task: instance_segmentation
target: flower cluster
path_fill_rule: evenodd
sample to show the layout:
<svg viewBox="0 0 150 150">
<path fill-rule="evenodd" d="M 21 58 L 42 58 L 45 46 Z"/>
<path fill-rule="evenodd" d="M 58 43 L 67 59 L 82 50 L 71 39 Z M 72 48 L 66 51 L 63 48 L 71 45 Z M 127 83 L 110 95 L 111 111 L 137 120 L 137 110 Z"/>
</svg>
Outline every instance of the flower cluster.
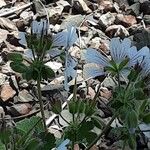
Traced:
<svg viewBox="0 0 150 150">
<path fill-rule="evenodd" d="M 43 61 L 45 55 L 48 54 L 51 56 L 55 57 L 65 53 L 65 69 L 64 73 L 65 79 L 65 89 L 68 90 L 68 80 L 70 77 L 73 78 L 76 76 L 76 71 L 74 68 L 76 67 L 77 63 L 78 62 L 74 59 L 72 57 L 69 52 L 70 46 L 71 48 L 76 41 L 78 37 L 77 32 L 76 34 L 76 29 L 75 27 L 71 27 L 58 33 L 54 35 L 48 33 L 48 25 L 46 20 L 44 20 L 40 22 L 34 21 L 32 23 L 31 34 L 28 34 L 26 35 L 27 47 L 30 49 L 25 52 L 25 56 L 33 60 L 38 59 L 42 60 Z M 52 59 L 49 60 L 52 61 Z"/>
<path fill-rule="evenodd" d="M 150 72 L 150 51 L 148 47 L 144 47 L 138 51 L 135 46 L 131 46 L 131 40 L 127 38 L 126 37 L 123 41 L 119 38 L 113 38 L 110 42 L 110 51 L 111 59 L 108 58 L 103 55 L 96 50 L 91 48 L 88 48 L 82 52 L 82 57 L 85 62 L 88 63 L 84 65 L 84 71 L 83 69 L 85 79 L 92 78 L 98 76 L 105 75 L 108 73 L 106 68 L 114 68 L 114 66 L 119 70 L 121 74 L 125 76 L 129 74 L 129 70 L 134 67 L 137 63 L 142 68 L 141 75 L 143 76 L 147 76 Z M 119 67 L 122 65 L 123 65 L 123 67 Z"/>
</svg>

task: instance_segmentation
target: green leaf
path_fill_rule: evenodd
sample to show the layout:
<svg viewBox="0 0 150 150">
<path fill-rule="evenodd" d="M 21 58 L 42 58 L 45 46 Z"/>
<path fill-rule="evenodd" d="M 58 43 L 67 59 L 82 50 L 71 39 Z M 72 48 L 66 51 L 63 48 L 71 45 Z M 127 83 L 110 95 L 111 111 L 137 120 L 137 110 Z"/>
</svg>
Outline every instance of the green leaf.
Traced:
<svg viewBox="0 0 150 150">
<path fill-rule="evenodd" d="M 138 125 L 138 118 L 137 113 L 133 110 L 130 111 L 130 110 L 127 111 L 126 122 L 127 126 L 129 129 L 132 128 L 136 128 Z"/>
<path fill-rule="evenodd" d="M 6 150 L 5 146 L 0 140 L 0 150 Z"/>
<path fill-rule="evenodd" d="M 22 73 L 26 72 L 27 68 L 27 66 L 20 62 L 12 62 L 11 61 L 10 66 L 12 69 L 13 70 L 16 72 L 21 73 Z"/>
<path fill-rule="evenodd" d="M 29 119 L 27 118 L 20 121 L 16 123 L 16 129 L 22 133 L 25 134 L 29 132 L 31 129 L 31 132 L 35 131 L 40 133 L 40 132 L 44 131 L 44 129 L 41 120 L 40 122 L 41 118 L 40 117 L 36 117 L 34 116 Z"/>
<path fill-rule="evenodd" d="M 42 144 L 40 148 L 40 150 L 50 150 L 55 147 L 56 143 L 55 145 L 56 140 L 54 135 L 50 133 L 45 134 L 45 132 L 41 132 L 43 133 L 40 133 L 40 139 L 42 139 Z"/>
<path fill-rule="evenodd" d="M 137 101 L 138 100 L 144 100 L 145 98 L 145 94 L 142 88 L 139 88 L 134 91 L 134 95 Z"/>
<path fill-rule="evenodd" d="M 26 145 L 25 150 L 37 150 L 37 149 L 39 146 L 39 140 L 38 140 L 35 138 L 31 139 L 30 139 L 29 143 L 26 143 Z"/>
<path fill-rule="evenodd" d="M 88 103 L 86 103 L 85 107 L 85 111 L 84 112 L 86 116 L 92 116 L 95 112 L 95 108 Z"/>
<path fill-rule="evenodd" d="M 137 145 L 136 141 L 136 137 L 134 135 L 130 135 L 128 138 L 128 144 L 131 149 L 132 150 L 136 150 Z"/>
<path fill-rule="evenodd" d="M 138 72 L 135 70 L 133 68 L 128 76 L 129 81 L 130 81 L 134 82 L 137 78 L 138 76 Z"/>
<path fill-rule="evenodd" d="M 44 65 L 42 68 L 41 73 L 42 78 L 46 80 L 49 78 L 55 77 L 55 75 L 54 71 L 50 68 L 48 66 Z"/>
<path fill-rule="evenodd" d="M 114 68 L 115 72 L 119 71 L 118 70 L 118 68 L 116 63 L 113 59 L 108 62 L 111 64 L 112 68 Z"/>
<path fill-rule="evenodd" d="M 148 100 L 144 100 L 141 105 L 139 111 L 140 114 L 143 114 L 147 105 L 148 105 Z"/>
<path fill-rule="evenodd" d="M 26 71 L 26 73 L 25 71 L 22 75 L 22 77 L 28 81 L 29 81 L 33 79 L 33 68 L 30 66 L 29 66 Z"/>
<path fill-rule="evenodd" d="M 120 71 L 126 66 L 129 61 L 129 58 L 125 58 L 119 65 L 118 70 Z"/>
<path fill-rule="evenodd" d="M 71 100 L 72 101 L 68 102 L 69 112 L 72 114 L 76 114 L 77 112 L 77 106 L 76 108 L 77 104 L 75 101 Z"/>
<path fill-rule="evenodd" d="M 16 53 L 9 53 L 8 55 L 8 59 L 15 62 L 22 62 L 23 61 L 23 57 L 22 54 Z"/>
<path fill-rule="evenodd" d="M 0 131 L 0 141 L 4 144 L 5 143 L 9 143 L 10 141 L 11 135 L 11 131 L 8 129 Z"/>
<path fill-rule="evenodd" d="M 93 123 L 97 128 L 102 129 L 102 128 L 104 124 L 105 123 L 101 123 L 103 122 L 99 120 L 101 119 L 95 116 L 94 115 L 91 119 Z"/>
<path fill-rule="evenodd" d="M 92 121 L 84 121 L 83 123 L 82 121 L 81 127 L 79 129 L 79 134 L 83 134 L 83 135 L 87 133 L 85 132 L 91 131 L 94 127 L 94 125 Z"/>
<path fill-rule="evenodd" d="M 88 143 L 89 144 L 93 142 L 93 141 L 97 136 L 97 134 L 93 132 L 87 132 L 86 136 L 86 140 Z"/>
<path fill-rule="evenodd" d="M 105 69 L 107 72 L 111 72 L 113 75 L 117 73 L 116 69 L 114 67 L 110 66 L 106 66 Z"/>
<path fill-rule="evenodd" d="M 144 81 L 145 80 L 142 80 L 138 81 L 135 85 L 136 88 L 141 88 L 145 86 Z"/>
<path fill-rule="evenodd" d="M 143 118 L 143 121 L 148 124 L 149 122 L 150 124 L 150 112 L 146 114 L 145 114 Z"/>
<path fill-rule="evenodd" d="M 77 105 L 78 103 L 78 113 L 83 113 L 85 110 L 85 104 L 82 100 L 78 100 Z"/>
</svg>

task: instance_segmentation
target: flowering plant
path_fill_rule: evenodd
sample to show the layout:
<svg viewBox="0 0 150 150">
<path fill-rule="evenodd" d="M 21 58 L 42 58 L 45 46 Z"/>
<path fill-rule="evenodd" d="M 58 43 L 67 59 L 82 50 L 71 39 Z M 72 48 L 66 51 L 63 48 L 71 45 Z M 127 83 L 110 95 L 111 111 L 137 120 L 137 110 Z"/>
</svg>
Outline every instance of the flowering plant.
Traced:
<svg viewBox="0 0 150 150">
<path fill-rule="evenodd" d="M 123 149 L 128 145 L 132 149 L 136 149 L 137 145 L 136 144 L 136 139 L 139 134 L 139 125 L 143 122 L 150 123 L 150 118 L 149 111 L 147 108 L 149 105 L 148 101 L 149 99 L 147 91 L 147 87 L 145 83 L 145 78 L 147 78 L 150 73 L 150 51 L 148 47 L 144 47 L 138 51 L 135 46 L 131 46 L 131 41 L 126 38 L 123 41 L 118 38 L 113 38 L 110 42 L 110 58 L 106 57 L 94 49 L 89 48 L 85 50 L 83 50 L 82 57 L 87 64 L 84 65 L 83 74 L 86 79 L 103 75 L 107 75 L 113 79 L 116 83 L 116 87 L 114 87 L 113 94 L 112 98 L 108 105 L 113 113 L 112 122 L 108 124 L 104 130 L 108 128 L 115 119 L 118 119 L 120 122 L 120 127 L 114 129 L 116 136 L 121 137 L 123 141 Z M 92 147 L 102 135 L 101 133 L 93 142 L 88 148 L 88 149 Z M 124 84 L 120 80 L 120 79 L 122 76 L 126 79 Z M 114 80 L 114 76 L 115 78 L 117 80 Z"/>
<path fill-rule="evenodd" d="M 119 71 L 122 75 L 126 75 L 129 74 L 129 70 L 137 64 L 141 64 L 148 67 L 149 66 L 148 63 L 150 63 L 148 56 L 149 55 L 149 51 L 148 47 L 144 47 L 140 50 L 138 52 L 135 46 L 131 46 L 131 42 L 130 40 L 126 38 L 123 40 L 122 41 L 118 38 L 113 38 L 110 42 L 110 52 L 111 58 L 106 57 L 97 51 L 97 50 L 90 48 L 83 50 L 82 55 L 82 59 L 84 59 L 87 64 L 84 65 L 84 76 L 86 79 L 89 78 L 108 74 L 109 71 L 111 71 L 111 73 L 116 73 Z M 145 68 L 145 72 L 147 72 L 149 68 Z"/>
<path fill-rule="evenodd" d="M 47 128 L 46 125 L 42 98 L 41 91 L 40 83 L 42 79 L 46 80 L 55 76 L 55 74 L 53 70 L 45 64 L 46 62 L 51 61 L 54 59 L 52 58 L 45 60 L 46 53 L 47 54 L 54 48 L 58 50 L 59 48 L 63 48 L 66 53 L 65 72 L 65 74 L 66 80 L 68 76 L 74 76 L 75 72 L 75 70 L 69 65 L 68 67 L 68 59 L 69 61 L 73 60 L 69 57 L 68 49 L 73 45 L 77 38 L 76 29 L 72 27 L 67 30 L 62 31 L 55 35 L 52 35 L 48 33 L 48 25 L 46 20 L 44 20 L 40 22 L 34 21 L 32 23 L 31 33 L 30 34 L 26 34 L 26 40 L 27 46 L 29 50 L 24 57 L 21 53 L 9 53 L 8 57 L 11 62 L 10 67 L 15 71 L 22 74 L 22 77 L 28 81 L 33 80 L 37 81 L 38 98 L 39 98 L 41 113 L 43 120 L 43 124 L 46 132 Z M 54 57 L 59 56 L 63 52 L 61 52 L 59 54 Z M 26 58 L 28 55 L 30 59 Z M 69 74 L 67 73 L 71 70 Z M 64 84 L 67 85 L 67 84 L 68 83 Z"/>
</svg>

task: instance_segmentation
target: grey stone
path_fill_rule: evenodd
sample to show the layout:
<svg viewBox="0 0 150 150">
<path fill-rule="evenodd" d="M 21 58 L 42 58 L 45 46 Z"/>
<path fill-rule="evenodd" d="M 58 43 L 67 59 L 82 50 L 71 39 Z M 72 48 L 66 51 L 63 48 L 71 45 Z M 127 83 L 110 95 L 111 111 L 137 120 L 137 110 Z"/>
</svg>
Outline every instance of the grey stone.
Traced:
<svg viewBox="0 0 150 150">
<path fill-rule="evenodd" d="M 23 102 L 30 102 L 34 100 L 34 98 L 28 91 L 24 89 L 25 90 L 20 91 L 18 95 L 18 101 Z"/>
<path fill-rule="evenodd" d="M 115 20 L 115 15 L 109 12 L 105 14 L 103 14 L 100 18 L 99 23 L 101 26 L 107 28 L 105 27 L 109 27 L 108 26 L 113 24 Z"/>
</svg>

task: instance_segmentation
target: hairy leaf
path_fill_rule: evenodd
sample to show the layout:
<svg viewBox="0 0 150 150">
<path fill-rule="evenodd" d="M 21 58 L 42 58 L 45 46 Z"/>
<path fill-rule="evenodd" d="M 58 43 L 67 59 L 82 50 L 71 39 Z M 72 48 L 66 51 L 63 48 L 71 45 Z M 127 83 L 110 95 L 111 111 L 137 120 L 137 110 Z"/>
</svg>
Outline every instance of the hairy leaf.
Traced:
<svg viewBox="0 0 150 150">
<path fill-rule="evenodd" d="M 20 62 L 12 62 L 11 61 L 10 66 L 12 69 L 13 70 L 16 72 L 21 73 L 27 72 L 25 71 L 29 68 L 27 66 Z"/>
<path fill-rule="evenodd" d="M 18 62 L 22 62 L 23 61 L 23 57 L 22 54 L 16 53 L 9 53 L 8 55 L 8 59 L 12 61 Z"/>
</svg>

